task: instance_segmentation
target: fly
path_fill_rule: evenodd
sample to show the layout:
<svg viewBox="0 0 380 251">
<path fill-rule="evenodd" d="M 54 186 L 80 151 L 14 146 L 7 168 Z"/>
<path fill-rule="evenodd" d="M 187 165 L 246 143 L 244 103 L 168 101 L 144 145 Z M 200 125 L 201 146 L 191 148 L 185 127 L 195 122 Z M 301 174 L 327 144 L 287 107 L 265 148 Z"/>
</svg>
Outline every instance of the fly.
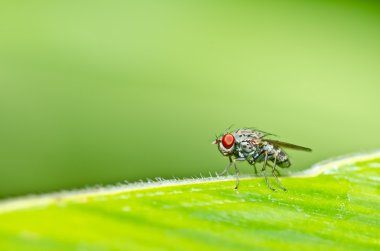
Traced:
<svg viewBox="0 0 380 251">
<path fill-rule="evenodd" d="M 267 166 L 272 167 L 272 174 L 275 178 L 280 188 L 285 191 L 287 190 L 281 183 L 276 174 L 280 174 L 276 168 L 276 167 L 287 168 L 291 166 L 291 163 L 287 154 L 282 148 L 286 148 L 310 152 L 313 151 L 309 148 L 300 146 L 276 140 L 265 138 L 271 134 L 256 129 L 246 128 L 242 128 L 234 131 L 228 129 L 221 135 L 216 137 L 216 140 L 212 143 L 217 145 L 222 155 L 229 158 L 229 163 L 220 175 L 226 174 L 231 166 L 234 165 L 236 176 L 236 184 L 235 189 L 238 189 L 239 183 L 239 169 L 237 168 L 236 161 L 246 161 L 254 166 L 256 174 L 257 170 L 255 164 L 258 163 L 263 163 L 261 171 L 264 175 L 268 187 L 275 192 L 275 188 L 272 187 L 265 172 Z"/>
</svg>

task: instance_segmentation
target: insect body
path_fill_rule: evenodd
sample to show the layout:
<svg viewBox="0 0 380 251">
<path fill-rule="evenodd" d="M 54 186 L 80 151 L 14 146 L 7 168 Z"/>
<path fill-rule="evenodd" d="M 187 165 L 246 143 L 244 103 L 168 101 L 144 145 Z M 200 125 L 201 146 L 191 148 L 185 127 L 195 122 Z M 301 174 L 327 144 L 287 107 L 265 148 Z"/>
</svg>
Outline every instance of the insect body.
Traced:
<svg viewBox="0 0 380 251">
<path fill-rule="evenodd" d="M 278 173 L 277 166 L 284 168 L 290 167 L 291 163 L 286 152 L 281 148 L 289 148 L 297 150 L 310 151 L 312 149 L 304 147 L 266 138 L 270 134 L 254 129 L 246 128 L 242 128 L 237 130 L 223 133 L 220 137 L 217 137 L 213 144 L 217 144 L 219 151 L 225 156 L 229 158 L 229 163 L 221 174 L 222 175 L 228 172 L 229 168 L 234 164 L 236 175 L 236 185 L 235 189 L 237 189 L 239 185 L 239 169 L 237 168 L 236 161 L 247 161 L 255 167 L 255 171 L 257 174 L 256 163 L 263 163 L 262 172 L 264 174 L 267 185 L 270 189 L 275 190 L 270 184 L 267 176 L 265 172 L 266 167 L 269 166 L 272 168 L 272 175 L 275 177 L 278 184 L 283 190 L 287 190 L 281 183 L 276 174 Z M 271 165 L 267 162 L 272 162 L 272 165 Z"/>
</svg>

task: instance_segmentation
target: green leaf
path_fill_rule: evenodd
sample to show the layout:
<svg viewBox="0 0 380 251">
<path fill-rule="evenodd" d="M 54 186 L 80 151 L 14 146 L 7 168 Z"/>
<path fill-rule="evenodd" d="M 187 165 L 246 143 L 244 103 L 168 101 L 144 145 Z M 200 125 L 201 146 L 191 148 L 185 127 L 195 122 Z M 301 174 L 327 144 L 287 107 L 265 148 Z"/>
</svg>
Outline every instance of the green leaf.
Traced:
<svg viewBox="0 0 380 251">
<path fill-rule="evenodd" d="M 281 178 L 282 182 L 288 189 L 287 193 L 281 190 L 273 192 L 267 188 L 263 178 L 242 178 L 238 192 L 233 190 L 234 178 L 208 178 L 180 181 L 164 181 L 62 193 L 3 201 L 0 205 L 0 250 L 174 250 L 354 250 L 380 250 L 380 153 L 356 156 L 319 165 L 296 177 Z M 275 180 L 271 179 L 272 184 L 276 185 Z"/>
</svg>

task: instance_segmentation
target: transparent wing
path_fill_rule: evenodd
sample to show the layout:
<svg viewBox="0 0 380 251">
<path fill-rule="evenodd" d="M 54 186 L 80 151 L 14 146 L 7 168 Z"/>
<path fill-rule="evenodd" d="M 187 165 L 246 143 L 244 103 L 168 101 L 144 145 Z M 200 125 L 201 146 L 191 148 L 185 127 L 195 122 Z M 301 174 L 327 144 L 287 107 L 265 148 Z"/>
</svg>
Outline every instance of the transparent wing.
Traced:
<svg viewBox="0 0 380 251">
<path fill-rule="evenodd" d="M 280 141 L 276 140 L 266 139 L 264 140 L 274 145 L 279 146 L 286 148 L 297 150 L 305 151 L 310 152 L 313 150 L 311 149 L 306 147 L 295 145 L 293 144 Z"/>
</svg>

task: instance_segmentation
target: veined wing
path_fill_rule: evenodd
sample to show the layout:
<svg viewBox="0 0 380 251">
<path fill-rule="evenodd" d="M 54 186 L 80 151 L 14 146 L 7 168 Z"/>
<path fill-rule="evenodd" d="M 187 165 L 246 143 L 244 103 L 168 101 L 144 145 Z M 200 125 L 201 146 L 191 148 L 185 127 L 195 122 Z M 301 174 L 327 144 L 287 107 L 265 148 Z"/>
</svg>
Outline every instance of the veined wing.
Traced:
<svg viewBox="0 0 380 251">
<path fill-rule="evenodd" d="M 306 147 L 295 145 L 293 144 L 280 141 L 276 140 L 266 139 L 264 140 L 274 145 L 283 147 L 291 149 L 305 151 L 310 152 L 313 150 L 311 149 Z"/>
</svg>

